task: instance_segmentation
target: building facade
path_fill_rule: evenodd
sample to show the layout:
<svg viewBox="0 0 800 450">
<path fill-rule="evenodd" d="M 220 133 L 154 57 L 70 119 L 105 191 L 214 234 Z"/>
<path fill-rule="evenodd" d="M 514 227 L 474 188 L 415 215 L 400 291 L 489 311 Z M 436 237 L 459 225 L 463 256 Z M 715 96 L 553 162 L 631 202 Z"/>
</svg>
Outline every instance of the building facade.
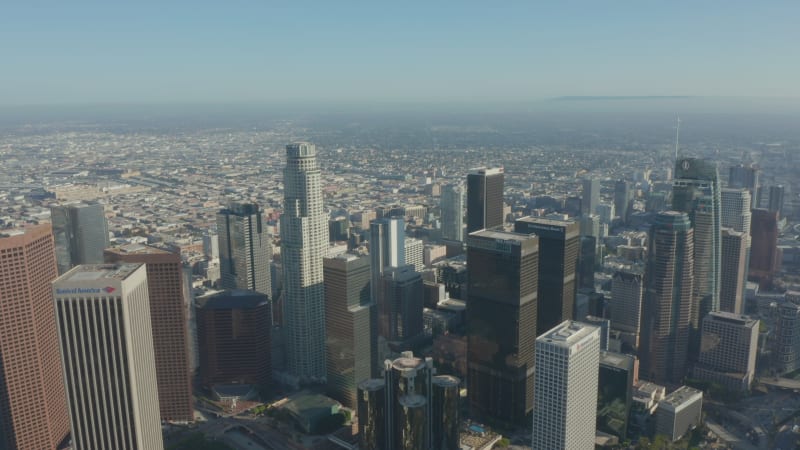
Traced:
<svg viewBox="0 0 800 450">
<path fill-rule="evenodd" d="M 323 274 L 323 259 L 327 246 L 327 217 L 323 209 L 320 171 L 317 164 L 316 149 L 313 144 L 301 142 L 287 145 L 287 163 L 284 173 L 284 211 L 281 217 L 281 256 L 283 267 L 285 301 L 283 310 L 287 350 L 288 371 L 297 378 L 300 383 L 323 383 L 326 375 L 325 350 L 325 316 Z"/>
<path fill-rule="evenodd" d="M 376 325 L 373 321 L 373 304 L 370 293 L 370 262 L 368 257 L 349 254 L 343 254 L 333 258 L 323 259 L 326 306 L 326 358 L 328 395 L 350 408 L 356 409 L 357 403 L 357 387 L 360 382 L 372 378 L 373 369 L 377 366 L 376 340 L 377 334 Z"/>
<path fill-rule="evenodd" d="M 61 275 L 77 264 L 95 264 L 103 262 L 103 251 L 109 244 L 108 227 L 103 205 L 96 203 L 71 203 L 51 207 L 51 218 L 59 271 Z"/>
<path fill-rule="evenodd" d="M 263 223 L 263 219 L 258 205 L 253 203 L 232 203 L 229 207 L 218 212 L 217 217 L 218 238 L 219 244 L 221 287 L 225 289 L 240 289 L 257 291 L 269 296 L 272 295 L 270 264 L 272 257 L 271 239 Z"/>
<path fill-rule="evenodd" d="M 619 331 L 627 335 L 627 340 L 633 349 L 638 349 L 639 343 L 643 304 L 645 289 L 644 274 L 640 272 L 631 270 L 622 270 L 614 273 L 612 280 L 611 298 L 609 310 L 612 329 Z"/>
<path fill-rule="evenodd" d="M 136 244 L 107 249 L 104 254 L 107 263 L 145 263 L 148 283 L 148 294 L 159 400 L 159 409 L 163 421 L 193 422 L 192 374 L 190 369 L 187 308 L 184 302 L 184 294 L 183 269 L 180 255 L 153 247 Z"/>
<path fill-rule="evenodd" d="M 471 410 L 478 416 L 487 416 L 510 423 L 521 423 L 533 407 L 534 344 L 536 339 L 539 253 L 539 239 L 533 235 L 484 230 L 469 235 L 467 239 L 467 263 L 469 270 L 466 322 L 467 335 L 468 397 Z"/>
<path fill-rule="evenodd" d="M 672 205 L 673 210 L 687 213 L 694 229 L 694 301 L 691 321 L 694 335 L 699 337 L 699 324 L 703 316 L 709 312 L 719 310 L 719 291 L 721 276 L 721 191 L 716 163 L 709 160 L 693 158 L 681 158 L 676 161 Z"/>
<path fill-rule="evenodd" d="M 199 353 L 200 357 L 200 379 L 202 384 L 209 387 L 218 384 L 238 384 L 260 386 L 269 386 L 271 379 L 271 341 L 270 304 L 265 294 L 254 291 L 240 290 L 229 290 L 204 295 L 196 299 L 196 317 Z"/>
<path fill-rule="evenodd" d="M 56 449 L 69 436 L 70 426 L 62 372 L 51 283 L 58 275 L 53 237 L 50 225 L 44 224 L 21 230 L 0 230 L 0 449 Z"/>
<path fill-rule="evenodd" d="M 749 264 L 748 280 L 758 282 L 763 288 L 771 285 L 774 276 L 778 269 L 780 260 L 777 246 L 778 238 L 778 213 L 764 209 L 754 209 L 752 213 L 750 265 Z"/>
<path fill-rule="evenodd" d="M 504 168 L 478 168 L 467 175 L 467 234 L 484 229 L 489 229 L 502 226 L 504 222 L 503 211 L 504 174 Z"/>
<path fill-rule="evenodd" d="M 599 203 L 600 185 L 599 180 L 591 178 L 585 178 L 581 180 L 582 187 L 581 208 L 581 214 L 584 215 L 595 214 L 595 211 Z"/>
<path fill-rule="evenodd" d="M 703 319 L 700 357 L 694 369 L 694 378 L 720 383 L 728 389 L 735 391 L 748 391 L 755 375 L 759 327 L 759 321 L 746 316 L 727 312 L 712 312 Z"/>
<path fill-rule="evenodd" d="M 386 267 L 380 281 L 381 297 L 381 303 L 378 307 L 378 334 L 393 348 L 398 351 L 411 349 L 414 343 L 423 337 L 424 329 L 423 315 L 424 303 L 423 281 L 421 276 L 410 264 L 398 267 Z"/>
<path fill-rule="evenodd" d="M 650 233 L 646 282 L 645 305 L 641 324 L 642 336 L 639 355 L 641 360 L 643 378 L 660 384 L 680 382 L 686 373 L 691 329 L 694 271 L 693 232 L 688 215 L 674 211 L 667 211 L 658 214 Z"/>
<path fill-rule="evenodd" d="M 538 289 L 537 330 L 549 330 L 564 321 L 573 319 L 577 287 L 577 266 L 580 247 L 580 225 L 576 222 L 529 217 L 516 220 L 514 231 L 518 233 L 537 235 L 539 242 L 539 259 L 548 263 L 538 265 Z"/>
<path fill-rule="evenodd" d="M 720 303 L 720 311 L 725 311 L 741 315 L 743 309 L 744 289 L 746 282 L 746 268 L 749 246 L 749 235 L 727 228 L 722 228 L 722 256 L 725 263 L 721 268 Z"/>
<path fill-rule="evenodd" d="M 72 269 L 53 282 L 52 287 L 57 312 L 63 372 L 70 414 L 73 446 L 74 450 L 91 450 L 105 448 L 134 450 L 139 449 L 163 449 L 163 445 L 146 272 L 143 264 L 80 265 Z"/>
<path fill-rule="evenodd" d="M 532 445 L 532 450 L 590 450 L 594 448 L 597 406 L 600 348 L 600 331 L 598 327 L 571 321 L 567 321 L 547 331 L 536 339 L 536 353 Z"/>
<path fill-rule="evenodd" d="M 454 241 L 463 242 L 464 238 L 464 209 L 465 191 L 462 184 L 456 184 L 443 186 L 440 204 L 442 227 L 442 239 Z"/>
</svg>

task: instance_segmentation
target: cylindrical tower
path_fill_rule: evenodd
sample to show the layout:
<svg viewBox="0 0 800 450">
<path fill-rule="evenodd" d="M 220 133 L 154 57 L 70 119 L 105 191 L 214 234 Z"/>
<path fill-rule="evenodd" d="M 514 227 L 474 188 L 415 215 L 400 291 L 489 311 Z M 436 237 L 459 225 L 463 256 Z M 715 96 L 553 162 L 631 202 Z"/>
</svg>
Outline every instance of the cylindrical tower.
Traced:
<svg viewBox="0 0 800 450">
<path fill-rule="evenodd" d="M 459 391 L 460 379 L 449 375 L 433 376 L 432 383 L 432 448 L 439 450 L 458 450 L 460 445 L 459 438 Z"/>
<path fill-rule="evenodd" d="M 384 380 L 380 379 L 369 379 L 361 382 L 358 386 L 358 400 L 359 444 L 361 450 L 381 450 L 385 448 L 386 406 L 386 395 L 385 397 L 386 386 Z"/>
<path fill-rule="evenodd" d="M 394 450 L 427 450 L 426 438 L 427 422 L 426 412 L 427 400 L 421 395 L 412 394 L 398 398 L 396 429 L 394 446 Z"/>
</svg>

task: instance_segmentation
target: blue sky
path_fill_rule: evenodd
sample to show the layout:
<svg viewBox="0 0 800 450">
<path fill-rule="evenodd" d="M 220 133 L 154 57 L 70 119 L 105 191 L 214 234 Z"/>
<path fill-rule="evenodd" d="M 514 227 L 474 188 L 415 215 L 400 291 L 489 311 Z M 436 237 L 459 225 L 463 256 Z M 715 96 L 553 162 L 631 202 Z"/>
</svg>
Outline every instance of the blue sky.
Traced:
<svg viewBox="0 0 800 450">
<path fill-rule="evenodd" d="M 800 97 L 800 1 L 614 1 L 392 2 L 340 1 L 309 2 L 233 1 L 107 2 L 6 0 L 0 6 L 0 105 L 75 103 L 289 101 L 517 101 L 569 95 L 666 95 Z"/>
</svg>

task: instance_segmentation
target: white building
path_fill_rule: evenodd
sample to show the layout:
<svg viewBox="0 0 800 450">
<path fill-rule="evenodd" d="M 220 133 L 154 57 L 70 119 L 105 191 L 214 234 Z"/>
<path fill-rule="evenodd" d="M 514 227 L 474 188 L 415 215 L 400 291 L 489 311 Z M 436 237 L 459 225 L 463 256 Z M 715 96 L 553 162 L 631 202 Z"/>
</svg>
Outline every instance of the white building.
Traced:
<svg viewBox="0 0 800 450">
<path fill-rule="evenodd" d="M 285 301 L 284 306 L 284 321 L 286 336 L 288 371 L 301 383 L 315 383 L 324 382 L 326 373 L 325 352 L 325 315 L 323 273 L 323 258 L 327 249 L 328 239 L 327 216 L 323 209 L 320 173 L 317 163 L 315 145 L 301 142 L 287 145 L 287 164 L 284 170 L 284 211 L 281 217 L 281 255 L 283 266 Z"/>
<path fill-rule="evenodd" d="M 146 271 L 144 264 L 78 265 L 53 282 L 59 337 L 72 433 L 73 445 L 76 450 L 86 450 L 104 448 L 163 449 Z"/>
<path fill-rule="evenodd" d="M 405 238 L 404 246 L 405 254 L 405 264 L 414 266 L 415 271 L 421 272 L 425 269 L 424 258 L 424 242 L 415 238 Z"/>
<path fill-rule="evenodd" d="M 534 402 L 532 444 L 532 450 L 594 450 L 600 347 L 600 328 L 575 321 L 566 321 L 536 338 Z"/>
</svg>

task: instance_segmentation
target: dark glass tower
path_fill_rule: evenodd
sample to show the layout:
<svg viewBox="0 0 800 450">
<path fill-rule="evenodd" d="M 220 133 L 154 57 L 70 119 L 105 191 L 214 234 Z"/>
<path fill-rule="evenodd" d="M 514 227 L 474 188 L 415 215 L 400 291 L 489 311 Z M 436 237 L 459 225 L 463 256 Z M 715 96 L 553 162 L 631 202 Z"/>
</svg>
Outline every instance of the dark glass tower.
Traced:
<svg viewBox="0 0 800 450">
<path fill-rule="evenodd" d="M 659 384 L 680 382 L 686 373 L 691 327 L 692 296 L 694 267 L 693 252 L 694 239 L 690 221 L 686 214 L 674 211 L 667 211 L 658 214 L 655 222 L 651 229 L 648 241 L 649 245 L 644 312 L 642 318 L 642 338 L 640 352 L 642 377 Z"/>
<path fill-rule="evenodd" d="M 539 237 L 532 235 L 485 230 L 470 234 L 467 240 L 467 262 L 469 269 L 468 294 L 466 317 L 467 337 L 468 391 L 470 407 L 475 414 L 511 423 L 522 423 L 533 407 L 534 353 L 537 325 L 537 299 L 539 264 Z"/>
<path fill-rule="evenodd" d="M 694 233 L 694 302 L 691 320 L 694 338 L 692 349 L 695 354 L 699 343 L 699 326 L 702 319 L 708 312 L 720 310 L 719 298 L 721 279 L 721 192 L 717 167 L 713 161 L 693 158 L 681 158 L 676 161 L 672 206 L 673 210 L 688 214 Z"/>
<path fill-rule="evenodd" d="M 262 223 L 262 217 L 257 204 L 245 203 L 232 203 L 228 208 L 220 210 L 217 215 L 221 280 L 222 287 L 226 289 L 240 289 L 251 290 L 271 296 L 271 285 L 270 262 L 272 255 L 272 251 L 270 239 Z"/>
<path fill-rule="evenodd" d="M 576 295 L 577 273 L 577 266 L 580 247 L 580 228 L 577 222 L 546 219 L 542 218 L 527 217 L 515 221 L 515 232 L 526 234 L 536 234 L 539 239 L 539 250 L 540 258 L 543 263 L 538 265 L 538 295 L 537 330 L 550 330 L 564 321 L 573 319 L 574 304 Z"/>
<path fill-rule="evenodd" d="M 615 183 L 614 202 L 616 213 L 620 218 L 623 223 L 627 223 L 629 219 L 629 215 L 632 211 L 633 193 L 628 182 L 624 180 L 619 180 Z"/>
<path fill-rule="evenodd" d="M 503 168 L 480 168 L 467 175 L 467 232 L 471 233 L 482 229 L 490 229 L 502 225 L 504 221 L 503 214 L 503 203 L 504 173 Z"/>
<path fill-rule="evenodd" d="M 109 246 L 108 227 L 103 205 L 95 203 L 88 204 L 82 203 L 73 203 L 51 207 L 51 218 L 55 243 L 58 268 L 61 275 L 76 265 L 83 264 L 98 264 L 103 262 L 103 250 Z"/>
</svg>

